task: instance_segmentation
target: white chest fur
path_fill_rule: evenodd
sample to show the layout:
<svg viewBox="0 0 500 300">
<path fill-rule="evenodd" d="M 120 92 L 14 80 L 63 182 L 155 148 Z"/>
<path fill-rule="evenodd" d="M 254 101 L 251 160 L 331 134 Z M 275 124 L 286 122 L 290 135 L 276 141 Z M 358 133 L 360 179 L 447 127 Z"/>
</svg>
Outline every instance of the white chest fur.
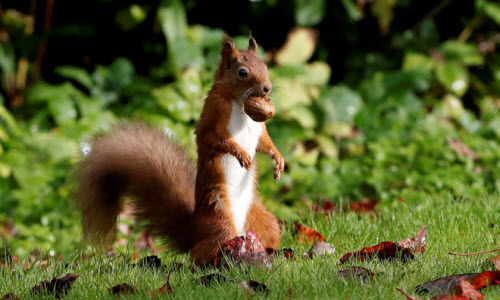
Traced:
<svg viewBox="0 0 500 300">
<path fill-rule="evenodd" d="M 231 209 L 233 216 L 233 220 L 236 228 L 238 236 L 245 234 L 245 223 L 248 210 L 254 198 L 254 184 L 255 172 L 253 168 L 247 171 L 245 168 L 243 168 L 235 157 L 226 153 L 222 158 L 222 163 L 224 168 L 226 185 L 228 189 L 228 194 L 230 201 Z M 233 138 L 250 156 L 254 160 L 259 139 L 262 133 L 262 124 L 254 121 L 245 113 L 243 108 L 239 103 L 233 102 L 231 118 L 228 126 L 228 130 Z"/>
</svg>

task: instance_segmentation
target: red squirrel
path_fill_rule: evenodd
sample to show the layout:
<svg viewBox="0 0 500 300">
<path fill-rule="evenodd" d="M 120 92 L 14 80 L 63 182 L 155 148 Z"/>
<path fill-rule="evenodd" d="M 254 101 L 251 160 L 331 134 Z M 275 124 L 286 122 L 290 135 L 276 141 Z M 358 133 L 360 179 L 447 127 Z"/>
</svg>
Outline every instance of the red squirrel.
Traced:
<svg viewBox="0 0 500 300">
<path fill-rule="evenodd" d="M 160 237 L 166 237 L 171 244 L 181 251 L 190 251 L 191 260 L 197 265 L 210 263 L 216 256 L 221 244 L 237 236 L 245 235 L 247 230 L 256 231 L 265 248 L 279 248 L 281 228 L 276 217 L 271 214 L 260 201 L 256 185 L 258 180 L 255 160 L 256 152 L 267 154 L 275 161 L 274 178 L 278 180 L 284 169 L 284 159 L 271 140 L 264 122 L 255 122 L 244 111 L 244 101 L 250 97 L 266 97 L 272 88 L 267 67 L 257 56 L 258 47 L 254 38 L 250 35 L 248 49 L 244 51 L 238 51 L 230 37 L 225 37 L 222 42 L 221 59 L 195 131 L 198 156 L 196 172 L 184 149 L 158 129 L 152 129 L 143 124 L 132 124 L 116 127 L 108 134 L 94 139 L 91 151 L 81 164 L 76 199 L 81 211 L 84 235 L 88 239 L 103 243 L 112 241 L 117 217 L 122 208 L 121 195 L 131 196 L 137 218 L 146 221 L 151 231 Z"/>
</svg>

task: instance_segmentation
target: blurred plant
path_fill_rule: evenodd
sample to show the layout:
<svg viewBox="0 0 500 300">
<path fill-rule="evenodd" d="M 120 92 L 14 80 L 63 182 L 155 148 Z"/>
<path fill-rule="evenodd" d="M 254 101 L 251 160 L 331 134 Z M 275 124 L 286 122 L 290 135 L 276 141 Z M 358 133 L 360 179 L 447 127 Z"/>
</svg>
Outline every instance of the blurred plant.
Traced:
<svg viewBox="0 0 500 300">
<path fill-rule="evenodd" d="M 277 115 L 268 124 L 269 131 L 286 160 L 287 168 L 278 185 L 272 179 L 272 163 L 267 157 L 259 156 L 260 189 L 267 204 L 282 217 L 293 217 L 303 205 L 327 198 L 336 202 L 358 200 L 364 197 L 378 198 L 389 204 L 398 199 L 419 199 L 429 193 L 465 197 L 500 192 L 500 59 L 496 53 L 499 42 L 500 5 L 494 1 L 476 0 L 474 11 L 459 33 L 445 39 L 440 37 L 436 17 L 451 3 L 447 0 L 440 1 L 410 29 L 396 30 L 397 11 L 410 6 L 410 0 L 342 0 L 339 7 L 325 0 L 283 2 L 270 0 L 251 4 L 264 9 L 278 9 L 284 5 L 297 26 L 289 31 L 284 45 L 266 52 L 261 46 L 258 53 L 268 64 L 274 88 L 271 97 L 276 103 Z M 37 80 L 44 44 L 53 32 L 93 32 L 80 24 L 73 28 L 52 28 L 50 23 L 54 0 L 47 1 L 43 11 L 27 14 L 11 9 L 2 10 L 0 33 L 0 68 L 2 91 L 0 97 L 0 227 L 14 224 L 15 230 L 0 230 L 0 246 L 10 245 L 16 254 L 25 254 L 34 247 L 71 251 L 79 242 L 80 228 L 69 198 L 74 183 L 71 179 L 75 164 L 90 148 L 91 137 L 124 119 L 139 119 L 161 127 L 181 141 L 195 159 L 193 127 L 197 120 L 218 61 L 223 30 L 200 25 L 189 25 L 187 14 L 202 2 L 175 0 L 139 3 L 102 0 L 97 4 L 113 8 L 115 28 L 126 37 L 145 28 L 154 35 L 153 42 L 143 45 L 144 57 L 152 53 L 163 54 L 161 63 L 144 66 L 144 61 L 135 61 L 128 57 L 118 57 L 104 64 L 54 66 L 41 80 Z M 345 71 L 342 81 L 330 84 L 339 66 L 326 63 L 332 46 L 321 39 L 332 9 L 349 35 L 345 40 L 355 46 L 345 56 Z M 371 48 L 359 40 L 354 27 L 371 19 L 375 20 L 375 28 L 386 43 L 383 48 Z M 233 38 L 240 49 L 246 46 L 248 31 Z M 35 16 L 42 16 L 43 22 L 35 22 Z"/>
</svg>

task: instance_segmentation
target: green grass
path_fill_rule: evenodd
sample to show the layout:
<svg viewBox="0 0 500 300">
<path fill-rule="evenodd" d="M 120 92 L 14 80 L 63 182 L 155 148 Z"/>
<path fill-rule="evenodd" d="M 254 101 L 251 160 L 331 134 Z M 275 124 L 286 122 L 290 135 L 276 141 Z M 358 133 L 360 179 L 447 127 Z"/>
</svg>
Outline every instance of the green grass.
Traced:
<svg viewBox="0 0 500 300">
<path fill-rule="evenodd" d="M 395 288 L 401 288 L 412 294 L 415 286 L 421 283 L 449 275 L 488 270 L 494 268 L 485 260 L 495 254 L 467 257 L 449 256 L 447 251 L 472 252 L 500 247 L 500 196 L 491 196 L 475 199 L 437 199 L 433 197 L 379 204 L 377 215 L 360 215 L 350 212 L 334 213 L 330 216 L 308 214 L 301 222 L 316 229 L 324 235 L 327 241 L 334 244 L 338 250 L 333 254 L 309 259 L 301 259 L 300 254 L 308 250 L 307 245 L 297 244 L 290 229 L 286 229 L 282 237 L 282 247 L 295 249 L 298 257 L 296 261 L 279 258 L 274 260 L 274 270 L 245 266 L 220 272 L 231 281 L 212 284 L 209 288 L 191 281 L 215 270 L 200 270 L 194 273 L 190 271 L 187 255 L 177 255 L 164 250 L 159 254 L 165 264 L 175 261 L 186 263 L 184 267 L 172 273 L 171 282 L 174 293 L 163 297 L 189 299 L 224 299 L 247 298 L 236 286 L 242 281 L 251 279 L 265 283 L 270 291 L 269 298 L 286 298 L 291 287 L 294 299 L 405 299 Z M 114 257 L 111 261 L 102 255 L 94 256 L 87 260 L 74 260 L 66 255 L 64 262 L 51 264 L 46 268 L 36 267 L 25 269 L 22 262 L 15 264 L 13 268 L 0 268 L 0 296 L 12 292 L 24 298 L 29 298 L 29 291 L 33 285 L 57 275 L 63 275 L 69 272 L 81 275 L 68 294 L 67 299 L 91 298 L 96 299 L 115 299 L 107 290 L 114 285 L 125 282 L 136 286 L 139 292 L 130 299 L 150 298 L 148 291 L 157 289 L 165 283 L 169 270 L 158 271 L 129 267 L 133 253 L 122 253 Z M 425 224 L 427 225 L 427 248 L 424 254 L 409 262 L 391 261 L 354 262 L 344 265 L 338 265 L 339 258 L 344 254 L 388 240 L 395 242 L 414 234 Z M 354 265 L 365 267 L 378 274 L 369 285 L 361 285 L 358 280 L 346 282 L 337 276 L 338 271 Z M 490 299 L 500 299 L 500 287 L 486 289 L 480 291 Z M 259 293 L 256 297 L 266 296 Z M 75 267 L 72 262 L 79 263 Z M 67 262 L 70 266 L 65 268 Z"/>
</svg>

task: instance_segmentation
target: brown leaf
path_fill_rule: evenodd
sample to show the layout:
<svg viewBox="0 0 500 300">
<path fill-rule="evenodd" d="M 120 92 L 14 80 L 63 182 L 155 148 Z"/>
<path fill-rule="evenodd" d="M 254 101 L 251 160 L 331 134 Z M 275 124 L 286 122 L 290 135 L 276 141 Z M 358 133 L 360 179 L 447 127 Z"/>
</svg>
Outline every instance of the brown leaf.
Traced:
<svg viewBox="0 0 500 300">
<path fill-rule="evenodd" d="M 425 225 L 417 232 L 417 238 L 410 237 L 401 241 L 397 244 L 390 241 L 383 242 L 370 247 L 364 247 L 361 251 L 345 254 L 340 261 L 341 264 L 349 260 L 356 259 L 363 260 L 377 258 L 381 260 L 392 259 L 399 257 L 404 262 L 409 259 L 413 259 L 415 254 L 420 254 L 425 251 L 426 241 L 426 227 Z"/>
<path fill-rule="evenodd" d="M 162 296 L 166 289 L 167 294 L 172 294 L 173 292 L 173 290 L 170 284 L 170 278 L 172 271 L 170 271 L 166 282 L 162 287 L 161 286 L 155 294 L 155 292 L 149 291 L 149 294 L 154 298 L 157 296 Z"/>
<path fill-rule="evenodd" d="M 222 275 L 218 273 L 213 273 L 211 274 L 202 276 L 202 277 L 193 280 L 193 283 L 198 283 L 208 287 L 214 281 L 219 283 L 227 281 L 227 278 Z"/>
<path fill-rule="evenodd" d="M 459 295 L 467 297 L 469 299 L 476 299 L 481 300 L 483 299 L 483 295 L 479 293 L 472 283 L 469 281 L 467 281 L 463 278 L 461 278 L 460 284 L 457 286 L 455 288 L 456 293 Z"/>
<path fill-rule="evenodd" d="M 51 280 L 42 281 L 39 285 L 35 285 L 31 290 L 31 294 L 35 295 L 42 294 L 50 294 L 54 295 L 58 299 L 67 294 L 77 278 L 81 276 L 72 273 L 68 273 L 68 274 L 61 278 L 56 276 Z"/>
<path fill-rule="evenodd" d="M 335 246 L 332 244 L 320 241 L 316 241 L 310 249 L 305 255 L 305 257 L 307 257 L 311 258 L 314 256 L 318 256 L 327 254 L 331 254 L 335 252 Z"/>
<path fill-rule="evenodd" d="M 155 255 L 151 255 L 153 256 L 149 256 L 142 258 L 135 264 L 132 266 L 139 266 L 137 267 L 147 268 L 158 269 L 162 267 L 162 264 L 161 259 L 160 259 Z"/>
<path fill-rule="evenodd" d="M 463 278 L 460 278 L 460 282 L 454 289 L 455 294 L 453 295 L 439 295 L 431 298 L 431 300 L 473 300 L 471 299 L 481 300 L 484 298 L 483 295 L 476 290 L 471 283 Z"/>
<path fill-rule="evenodd" d="M 326 242 L 326 240 L 320 233 L 315 230 L 304 225 L 303 225 L 296 223 L 295 225 L 296 231 L 298 231 L 297 243 L 298 242 L 307 243 L 311 244 L 317 241 L 321 241 Z"/>
<path fill-rule="evenodd" d="M 246 291 L 250 294 L 260 293 L 269 294 L 269 290 L 265 284 L 252 280 L 247 281 L 244 281 L 237 285 L 238 288 L 242 290 Z"/>
<path fill-rule="evenodd" d="M 343 278 L 347 280 L 356 278 L 360 278 L 362 283 L 365 284 L 371 278 L 375 277 L 375 273 L 374 273 L 367 269 L 366 268 L 354 266 L 344 270 L 338 271 L 338 275 Z"/>
<path fill-rule="evenodd" d="M 475 160 L 478 158 L 476 153 L 472 150 L 466 145 L 461 142 L 461 141 L 457 139 L 453 140 L 454 139 L 448 139 L 447 141 L 449 146 L 459 155 L 467 157 L 473 160 Z"/>
<path fill-rule="evenodd" d="M 137 288 L 127 283 L 122 283 L 108 289 L 110 293 L 114 294 L 115 295 L 125 295 L 134 294 L 136 291 L 137 293 Z"/>
<path fill-rule="evenodd" d="M 500 285 L 500 271 L 484 271 L 476 276 L 470 280 L 469 281 L 476 290 L 477 290 L 490 286 L 495 286 Z"/>
<path fill-rule="evenodd" d="M 0 300 L 18 300 L 21 298 L 19 298 L 14 294 L 13 293 L 9 293 L 9 294 L 4 295 Z"/>
<path fill-rule="evenodd" d="M 270 258 L 274 258 L 282 255 L 286 258 L 284 259 L 291 259 L 295 260 L 296 259 L 294 250 L 292 249 L 284 248 L 280 250 L 278 250 L 270 248 L 266 248 L 266 252 L 269 254 Z"/>
<path fill-rule="evenodd" d="M 272 269 L 272 264 L 269 255 L 258 237 L 256 232 L 251 231 L 247 231 L 246 237 L 236 237 L 224 243 L 221 247 L 221 249 L 212 264 L 216 266 L 228 266 L 227 262 L 223 260 L 228 257 L 237 265 L 244 262 L 259 266 L 265 266 L 270 269 Z"/>
<path fill-rule="evenodd" d="M 350 203 L 350 207 L 351 211 L 354 211 L 360 213 L 375 213 L 375 209 L 376 207 L 379 203 L 379 201 L 375 200 L 369 200 L 368 198 L 364 198 L 359 202 L 352 202 Z"/>
<path fill-rule="evenodd" d="M 472 279 L 480 273 L 466 273 L 468 274 L 463 274 L 448 276 L 431 281 L 422 284 L 415 287 L 415 292 L 422 294 L 450 294 L 454 291 L 454 287 L 460 284 L 461 279 L 468 280 Z"/>
<path fill-rule="evenodd" d="M 415 254 L 420 254 L 425 252 L 426 242 L 426 225 L 424 225 L 417 233 L 417 234 L 416 238 L 410 237 L 406 239 L 400 241 L 398 244 L 399 247 L 410 250 Z"/>
<path fill-rule="evenodd" d="M 325 214 L 328 214 L 332 212 L 332 211 L 335 207 L 334 203 L 328 200 L 324 200 L 321 204 L 315 203 L 312 208 L 315 213 L 319 213 L 321 212 Z"/>
<path fill-rule="evenodd" d="M 350 260 L 357 259 L 362 261 L 377 258 L 381 260 L 392 259 L 399 257 L 404 261 L 414 258 L 414 254 L 410 250 L 400 247 L 394 243 L 389 241 L 386 241 L 371 247 L 365 247 L 361 250 L 357 252 L 347 253 L 340 259 L 340 263 L 342 264 Z"/>
<path fill-rule="evenodd" d="M 500 271 L 500 255 L 494 257 L 489 259 L 489 261 L 490 261 L 494 264 L 497 271 Z"/>
</svg>

